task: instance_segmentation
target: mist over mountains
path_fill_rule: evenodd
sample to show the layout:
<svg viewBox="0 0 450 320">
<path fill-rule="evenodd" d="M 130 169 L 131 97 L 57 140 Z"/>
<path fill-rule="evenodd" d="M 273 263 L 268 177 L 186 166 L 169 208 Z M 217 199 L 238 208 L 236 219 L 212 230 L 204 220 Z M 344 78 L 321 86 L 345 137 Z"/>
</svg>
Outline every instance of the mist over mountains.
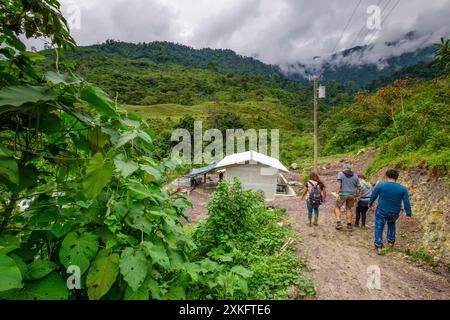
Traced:
<svg viewBox="0 0 450 320">
<path fill-rule="evenodd" d="M 434 45 L 425 45 L 431 42 L 430 35 L 422 35 L 416 32 L 410 31 L 398 40 L 394 41 L 354 47 L 325 57 L 315 57 L 307 61 L 280 66 L 281 70 L 290 78 L 300 81 L 320 75 L 321 80 L 325 82 L 332 80 L 342 83 L 353 82 L 356 87 L 361 87 L 366 86 L 380 78 L 389 76 L 411 66 L 420 64 L 421 67 L 432 68 L 431 62 L 434 60 L 434 54 L 435 50 Z M 440 39 L 435 39 L 435 43 Z"/>
<path fill-rule="evenodd" d="M 274 76 L 306 83 L 314 76 L 320 75 L 323 84 L 333 80 L 355 89 L 366 87 L 377 88 L 377 83 L 386 84 L 379 79 L 387 79 L 396 73 L 403 73 L 413 76 L 417 75 L 427 78 L 434 76 L 437 70 L 433 69 L 434 51 L 434 45 L 423 45 L 431 42 L 428 36 L 413 32 L 409 32 L 399 39 L 394 41 L 354 47 L 326 57 L 315 57 L 307 61 L 278 66 L 266 64 L 255 58 L 242 56 L 229 49 L 196 49 L 184 45 L 168 42 L 132 43 L 110 40 L 105 43 L 79 48 L 73 57 L 78 58 L 86 55 L 98 53 L 116 55 L 135 60 L 146 59 L 159 63 L 169 63 L 202 69 L 211 69 L 224 73 L 241 73 L 258 74 L 266 76 Z"/>
</svg>

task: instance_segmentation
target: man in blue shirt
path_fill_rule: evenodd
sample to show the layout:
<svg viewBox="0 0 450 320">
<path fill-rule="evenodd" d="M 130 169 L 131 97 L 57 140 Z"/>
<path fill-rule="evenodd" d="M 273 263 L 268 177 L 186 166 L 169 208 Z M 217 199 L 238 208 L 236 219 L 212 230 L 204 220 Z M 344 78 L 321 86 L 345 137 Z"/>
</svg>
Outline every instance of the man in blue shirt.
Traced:
<svg viewBox="0 0 450 320">
<path fill-rule="evenodd" d="M 388 170 L 386 174 L 386 181 L 379 183 L 373 191 L 369 204 L 372 210 L 374 202 L 378 199 L 378 203 L 375 214 L 375 246 L 378 254 L 382 254 L 383 242 L 383 230 L 386 223 L 388 226 L 388 234 L 387 232 L 388 243 L 390 247 L 394 246 L 396 239 L 396 222 L 399 218 L 403 202 L 406 213 L 406 221 L 410 224 L 412 212 L 409 200 L 408 190 L 397 182 L 400 173 L 395 170 Z"/>
</svg>

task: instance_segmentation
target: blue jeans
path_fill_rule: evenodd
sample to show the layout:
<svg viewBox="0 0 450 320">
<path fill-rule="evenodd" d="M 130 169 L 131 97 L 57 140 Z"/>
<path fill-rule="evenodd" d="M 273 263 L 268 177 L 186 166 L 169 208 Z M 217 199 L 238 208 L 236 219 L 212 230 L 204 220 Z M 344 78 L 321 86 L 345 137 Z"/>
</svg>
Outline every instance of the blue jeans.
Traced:
<svg viewBox="0 0 450 320">
<path fill-rule="evenodd" d="M 383 212 L 377 209 L 374 219 L 375 221 L 375 246 L 379 248 L 383 248 L 383 233 L 384 227 L 387 223 L 388 228 L 387 233 L 387 237 L 388 241 L 394 243 L 396 240 L 396 222 L 399 217 L 399 213 L 395 214 Z"/>
<path fill-rule="evenodd" d="M 310 223 L 312 222 L 313 212 L 314 212 L 317 221 L 319 214 L 319 207 L 315 208 L 307 201 L 308 217 Z"/>
</svg>

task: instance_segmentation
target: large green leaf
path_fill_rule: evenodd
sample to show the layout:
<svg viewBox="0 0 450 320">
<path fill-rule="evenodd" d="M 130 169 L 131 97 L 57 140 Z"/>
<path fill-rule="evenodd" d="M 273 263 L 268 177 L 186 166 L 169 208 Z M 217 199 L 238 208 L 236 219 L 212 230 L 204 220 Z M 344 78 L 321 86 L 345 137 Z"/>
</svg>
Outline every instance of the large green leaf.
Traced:
<svg viewBox="0 0 450 320">
<path fill-rule="evenodd" d="M 0 293 L 0 298 L 12 300 L 67 300 L 69 295 L 66 282 L 64 280 L 58 273 L 52 272 L 51 274 L 39 280 L 27 283 L 23 289 L 18 289 L 7 291 L 9 292 Z"/>
<path fill-rule="evenodd" d="M 90 261 L 94 258 L 99 246 L 98 243 L 97 236 L 90 233 L 84 233 L 81 235 L 75 232 L 70 232 L 64 239 L 61 245 L 59 253 L 60 259 L 62 264 L 67 268 L 72 265 L 80 266 L 81 275 L 85 273 L 89 267 Z"/>
<path fill-rule="evenodd" d="M 27 58 L 34 62 L 42 60 L 46 60 L 47 58 L 44 56 L 35 52 L 27 51 L 23 52 L 22 51 L 22 55 Z"/>
<path fill-rule="evenodd" d="M 9 150 L 0 142 L 0 158 L 9 158 L 13 157 L 13 155 L 11 151 Z"/>
<path fill-rule="evenodd" d="M 55 84 L 59 84 L 62 83 L 66 84 L 75 83 L 79 83 L 82 81 L 81 80 L 77 78 L 67 74 L 59 74 L 55 72 L 51 71 L 45 74 L 46 81 L 51 82 Z"/>
<path fill-rule="evenodd" d="M 133 204 L 130 210 L 130 213 L 126 216 L 125 220 L 128 225 L 147 234 L 152 234 L 154 230 L 154 227 L 152 223 L 147 217 L 145 213 L 145 208 L 143 205 L 139 204 Z"/>
<path fill-rule="evenodd" d="M 157 169 L 156 168 L 145 165 L 140 165 L 141 170 L 142 170 L 150 176 L 150 181 L 152 181 L 156 180 L 158 182 L 163 180 L 161 172 Z"/>
<path fill-rule="evenodd" d="M 88 103 L 90 107 L 94 109 L 101 115 L 107 116 L 113 118 L 118 118 L 118 114 L 116 111 L 114 103 L 109 99 L 105 92 L 98 88 L 93 86 L 87 86 L 82 90 L 81 95 L 81 99 Z"/>
<path fill-rule="evenodd" d="M 83 188 L 85 196 L 90 199 L 95 198 L 103 189 L 110 181 L 113 175 L 114 168 L 112 164 L 109 160 L 105 159 L 101 153 L 97 153 L 90 161 L 86 168 L 86 174 L 84 178 L 83 184 Z"/>
<path fill-rule="evenodd" d="M 12 251 L 20 247 L 20 238 L 17 237 L 12 235 L 5 235 L 7 234 L 0 236 L 0 254 L 7 254 Z"/>
<path fill-rule="evenodd" d="M 148 189 L 145 185 L 138 181 L 132 180 L 125 184 L 130 193 L 133 197 L 134 198 L 138 200 L 143 200 L 149 198 L 154 198 L 154 193 L 148 190 Z"/>
<path fill-rule="evenodd" d="M 20 270 L 16 264 L 13 259 L 3 254 L 0 254 L 0 292 L 22 287 L 22 278 Z"/>
<path fill-rule="evenodd" d="M 0 176 L 1 176 L 7 179 L 11 182 L 17 185 L 19 184 L 19 171 L 18 166 L 16 161 L 13 157 L 12 153 L 0 142 Z"/>
<path fill-rule="evenodd" d="M 117 253 L 113 253 L 109 250 L 103 248 L 98 254 L 94 262 L 89 271 L 86 284 L 88 288 L 88 295 L 89 299 L 94 300 L 98 300 L 102 297 L 109 291 L 116 280 L 119 273 L 119 256 Z"/>
<path fill-rule="evenodd" d="M 135 293 L 144 281 L 147 275 L 147 260 L 144 253 L 140 250 L 136 250 L 132 248 L 127 248 L 121 253 L 120 264 L 120 270 L 124 278 Z"/>
<path fill-rule="evenodd" d="M 127 300 L 135 300 L 133 301 L 143 300 L 141 301 L 149 300 L 150 296 L 149 289 L 145 287 L 147 286 L 142 285 L 136 292 L 129 286 L 126 288 L 124 299 Z"/>
<path fill-rule="evenodd" d="M 166 250 L 163 245 L 159 244 L 155 244 L 150 242 L 144 242 L 143 244 L 145 247 L 149 256 L 152 258 L 153 262 L 167 269 L 170 268 L 170 263 Z"/>
<path fill-rule="evenodd" d="M 244 278 L 248 278 L 252 277 L 253 273 L 251 270 L 249 270 L 242 266 L 234 266 L 231 270 L 231 272 L 241 276 Z"/>
<path fill-rule="evenodd" d="M 114 146 L 117 148 L 119 148 L 134 140 L 138 137 L 138 135 L 136 131 L 132 131 L 130 132 L 126 132 L 121 135 L 116 145 Z"/>
<path fill-rule="evenodd" d="M 139 167 L 139 165 L 135 162 L 131 160 L 127 160 L 123 154 L 121 154 L 115 158 L 114 163 L 116 167 L 117 170 L 123 178 L 126 178 L 134 173 Z"/>
<path fill-rule="evenodd" d="M 25 85 L 6 87 L 0 90 L 0 114 L 14 110 L 19 107 L 26 103 L 36 103 L 42 101 L 48 101 L 56 99 L 57 95 L 53 92 L 49 91 L 48 87 L 44 87 Z"/>
<path fill-rule="evenodd" d="M 43 260 L 36 260 L 31 263 L 28 267 L 24 280 L 28 281 L 41 279 L 51 273 L 56 268 L 56 264 L 52 262 Z"/>
</svg>

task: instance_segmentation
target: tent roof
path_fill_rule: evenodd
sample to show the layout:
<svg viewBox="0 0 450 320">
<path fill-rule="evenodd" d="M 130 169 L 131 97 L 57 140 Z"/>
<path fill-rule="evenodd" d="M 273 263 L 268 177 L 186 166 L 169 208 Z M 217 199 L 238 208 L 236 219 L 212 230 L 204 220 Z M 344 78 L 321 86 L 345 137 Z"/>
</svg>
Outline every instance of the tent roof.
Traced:
<svg viewBox="0 0 450 320">
<path fill-rule="evenodd" d="M 253 151 L 243 152 L 245 153 L 234 154 L 226 157 L 215 165 L 216 168 L 220 168 L 229 166 L 237 164 L 242 164 L 247 162 L 252 161 L 265 165 L 266 165 L 284 172 L 290 172 L 279 160 L 257 152 Z"/>
<path fill-rule="evenodd" d="M 251 161 L 265 165 L 266 165 L 284 172 L 290 172 L 279 160 L 262 154 L 254 151 L 249 151 L 244 153 L 234 154 L 226 157 L 218 163 L 210 165 L 206 167 L 194 169 L 189 173 L 188 177 L 194 177 L 206 174 L 218 168 L 222 168 L 227 167 L 238 164 L 244 164 Z"/>
<path fill-rule="evenodd" d="M 194 177 L 198 176 L 203 175 L 212 171 L 216 168 L 216 164 L 213 164 L 202 168 L 192 169 L 193 170 L 189 173 L 188 177 Z"/>
</svg>

